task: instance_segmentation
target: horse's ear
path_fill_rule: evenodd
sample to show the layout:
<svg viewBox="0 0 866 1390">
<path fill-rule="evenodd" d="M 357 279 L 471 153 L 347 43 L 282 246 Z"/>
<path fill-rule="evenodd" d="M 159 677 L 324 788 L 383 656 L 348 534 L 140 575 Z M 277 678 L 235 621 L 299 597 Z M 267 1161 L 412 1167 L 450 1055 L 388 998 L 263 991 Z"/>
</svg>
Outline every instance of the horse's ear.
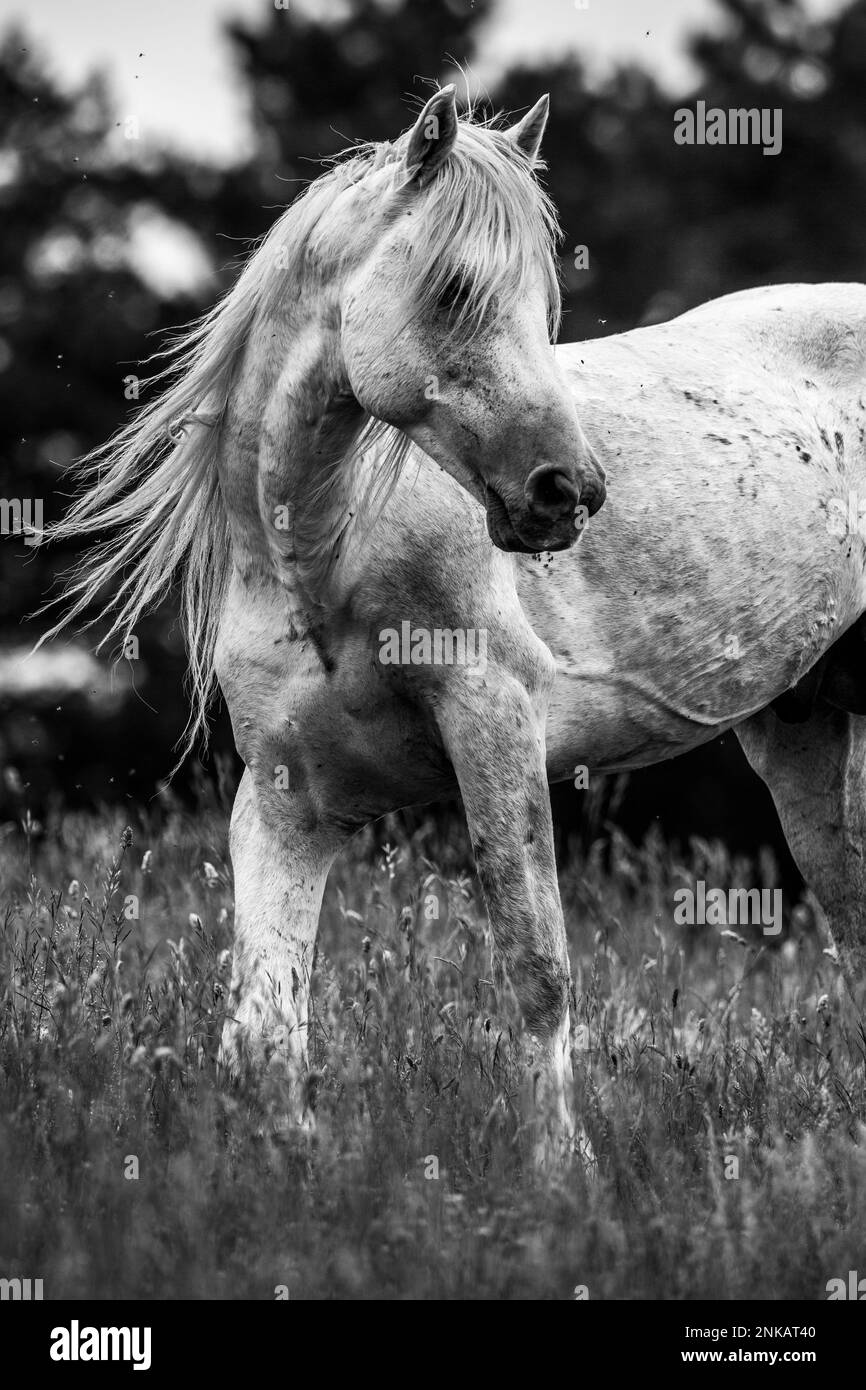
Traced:
<svg viewBox="0 0 866 1390">
<path fill-rule="evenodd" d="M 445 162 L 454 146 L 458 132 L 458 121 L 454 84 L 449 84 L 441 89 L 427 102 L 410 134 L 405 160 L 406 171 L 409 178 L 417 181 L 421 184 L 426 183 Z"/>
<path fill-rule="evenodd" d="M 527 157 L 532 165 L 536 160 L 549 116 L 549 95 L 544 94 L 523 118 L 506 132 L 509 138 Z"/>
</svg>

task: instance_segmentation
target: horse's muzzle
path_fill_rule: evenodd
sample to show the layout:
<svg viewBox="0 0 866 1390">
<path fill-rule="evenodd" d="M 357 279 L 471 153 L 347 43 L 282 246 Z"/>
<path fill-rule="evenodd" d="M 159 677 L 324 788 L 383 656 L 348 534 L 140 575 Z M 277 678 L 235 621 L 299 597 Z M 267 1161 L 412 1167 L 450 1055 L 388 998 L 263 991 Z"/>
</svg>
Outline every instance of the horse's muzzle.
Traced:
<svg viewBox="0 0 866 1390">
<path fill-rule="evenodd" d="M 488 531 L 494 543 L 501 549 L 534 553 L 540 550 L 556 551 L 568 548 L 578 539 L 588 518 L 594 515 L 604 503 L 606 492 L 603 472 L 593 458 L 591 468 L 580 484 L 559 465 L 542 464 L 531 472 L 524 485 L 522 505 L 508 507 L 501 497 L 488 486 L 486 493 Z"/>
</svg>

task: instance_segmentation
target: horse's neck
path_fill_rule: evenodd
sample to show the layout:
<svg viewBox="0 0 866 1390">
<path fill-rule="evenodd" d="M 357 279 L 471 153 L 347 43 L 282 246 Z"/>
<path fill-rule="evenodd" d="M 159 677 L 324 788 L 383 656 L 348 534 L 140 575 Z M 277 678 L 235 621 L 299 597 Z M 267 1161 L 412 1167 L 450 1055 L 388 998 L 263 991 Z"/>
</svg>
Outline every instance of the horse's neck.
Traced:
<svg viewBox="0 0 866 1390">
<path fill-rule="evenodd" d="M 268 321 L 254 333 L 229 414 L 224 491 L 231 524 L 236 567 L 243 573 L 277 580 L 285 591 L 294 626 L 306 630 L 327 602 L 330 574 L 339 550 L 341 536 L 355 511 L 350 457 L 365 415 L 350 392 L 343 370 L 337 333 L 320 318 L 303 324 L 297 312 Z"/>
</svg>

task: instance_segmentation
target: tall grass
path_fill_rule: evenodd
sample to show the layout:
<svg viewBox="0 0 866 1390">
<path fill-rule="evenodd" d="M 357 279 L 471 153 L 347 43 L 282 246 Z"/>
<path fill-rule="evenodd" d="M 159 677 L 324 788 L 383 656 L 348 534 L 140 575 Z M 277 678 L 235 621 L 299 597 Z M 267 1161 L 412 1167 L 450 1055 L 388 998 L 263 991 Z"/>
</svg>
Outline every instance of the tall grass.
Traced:
<svg viewBox="0 0 866 1390">
<path fill-rule="evenodd" d="M 866 1110 L 863 1039 L 806 905 L 793 905 L 779 943 L 768 944 L 755 927 L 734 932 L 673 926 L 673 891 L 700 876 L 718 886 L 771 880 L 772 868 L 731 863 L 721 847 L 694 843 L 684 860 L 655 839 L 636 850 L 616 836 L 562 876 L 576 988 L 577 1108 L 598 1156 L 595 1176 L 576 1167 L 550 1179 L 528 1167 L 516 1104 L 524 1066 L 514 999 L 494 971 L 489 933 L 461 831 L 447 837 L 424 824 L 409 838 L 394 820 L 385 849 L 372 833 L 357 839 L 329 881 L 313 983 L 312 1060 L 318 1084 L 315 1136 L 277 1136 L 268 1120 L 281 1098 L 266 1089 L 231 1090 L 216 1075 L 216 1054 L 226 995 L 232 905 L 224 813 L 213 803 L 190 816 L 174 806 L 156 823 L 74 815 L 4 827 L 0 859 L 0 1277 L 43 1278 L 46 1298 L 273 1298 L 278 1287 L 299 1298 L 569 1298 L 583 1285 L 591 1298 L 824 1298 L 827 1280 L 862 1266 L 866 1244 Z"/>
</svg>

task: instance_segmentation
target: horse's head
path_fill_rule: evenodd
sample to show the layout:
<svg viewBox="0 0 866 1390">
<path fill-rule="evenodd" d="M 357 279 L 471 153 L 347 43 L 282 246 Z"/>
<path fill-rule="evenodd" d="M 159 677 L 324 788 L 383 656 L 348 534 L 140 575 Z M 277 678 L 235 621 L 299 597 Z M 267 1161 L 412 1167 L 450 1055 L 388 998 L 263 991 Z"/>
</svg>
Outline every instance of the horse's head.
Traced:
<svg viewBox="0 0 866 1390">
<path fill-rule="evenodd" d="M 547 116 L 545 97 L 516 126 L 504 131 L 458 120 L 452 87 L 433 95 L 412 130 L 392 147 L 380 147 L 361 177 L 339 194 L 329 219 L 329 239 L 342 237 L 343 274 L 339 294 L 341 348 L 352 393 L 371 416 L 398 427 L 486 505 L 490 538 L 506 551 L 562 550 L 574 542 L 585 518 L 604 501 L 604 476 L 581 430 L 575 406 L 550 342 L 559 318 L 559 292 L 553 253 L 557 230 L 554 210 L 532 173 Z"/>
</svg>

